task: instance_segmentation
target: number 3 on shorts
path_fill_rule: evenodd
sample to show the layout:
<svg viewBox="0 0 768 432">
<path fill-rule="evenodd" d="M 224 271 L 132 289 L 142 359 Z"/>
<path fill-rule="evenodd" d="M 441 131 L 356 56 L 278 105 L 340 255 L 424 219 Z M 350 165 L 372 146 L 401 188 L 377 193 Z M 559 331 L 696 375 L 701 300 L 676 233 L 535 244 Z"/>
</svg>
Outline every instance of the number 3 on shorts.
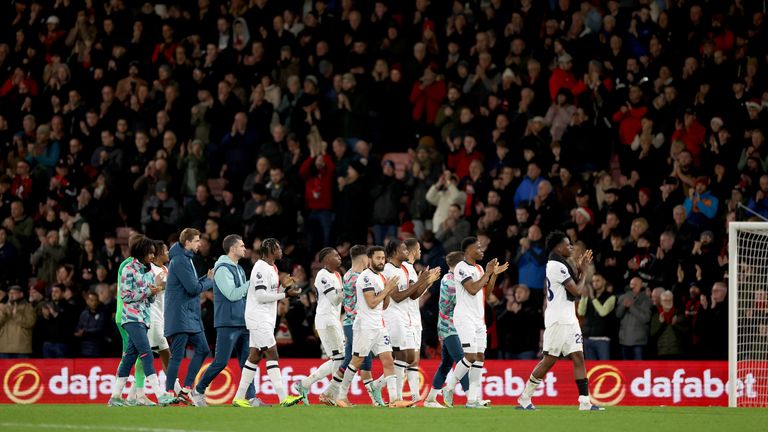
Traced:
<svg viewBox="0 0 768 432">
<path fill-rule="evenodd" d="M 582 334 L 576 334 L 575 336 L 575 340 L 576 344 L 581 344 L 583 343 L 583 339 Z"/>
<path fill-rule="evenodd" d="M 384 338 L 384 344 L 387 345 L 387 346 L 391 344 L 390 339 L 390 338 L 391 337 L 387 336 L 382 337 Z"/>
</svg>

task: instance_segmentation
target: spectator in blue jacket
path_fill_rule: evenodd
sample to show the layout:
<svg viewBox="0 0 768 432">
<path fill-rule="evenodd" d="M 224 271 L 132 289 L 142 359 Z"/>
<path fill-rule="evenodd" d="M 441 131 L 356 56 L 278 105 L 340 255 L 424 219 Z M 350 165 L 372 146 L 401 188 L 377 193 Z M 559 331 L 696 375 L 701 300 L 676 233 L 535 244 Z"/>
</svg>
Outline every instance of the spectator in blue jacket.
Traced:
<svg viewBox="0 0 768 432">
<path fill-rule="evenodd" d="M 540 307 L 543 301 L 543 292 L 544 282 L 546 275 L 546 269 L 547 255 L 542 244 L 542 233 L 540 228 L 536 224 L 528 228 L 527 236 L 520 239 L 516 260 L 518 268 L 519 276 L 518 283 L 525 285 L 531 290 L 531 299 L 536 307 Z"/>
<path fill-rule="evenodd" d="M 188 344 L 193 346 L 194 354 L 188 367 L 183 387 L 177 396 L 184 403 L 192 404 L 194 393 L 191 387 L 204 360 L 208 355 L 210 350 L 204 331 L 199 298 L 200 294 L 213 288 L 213 269 L 209 270 L 206 276 L 198 278 L 192 260 L 200 245 L 200 232 L 192 228 L 186 228 L 181 232 L 178 243 L 174 244 L 169 251 L 170 262 L 166 285 L 164 317 L 165 321 L 164 334 L 171 346 L 171 355 L 167 372 L 166 392 L 173 392 L 182 358 Z"/>
<path fill-rule="evenodd" d="M 720 200 L 708 191 L 709 179 L 703 176 L 696 179 L 695 183 L 695 187 L 690 189 L 689 197 L 687 197 L 684 203 L 687 218 L 689 222 L 700 230 L 709 227 L 710 223 L 715 217 L 717 213 L 719 201 Z"/>
<path fill-rule="evenodd" d="M 748 208 L 758 213 L 763 217 L 768 218 L 768 175 L 762 175 L 759 179 L 759 186 L 750 199 L 748 203 Z"/>
<path fill-rule="evenodd" d="M 223 249 L 226 254 L 219 257 L 214 267 L 214 326 L 217 332 L 215 354 L 215 360 L 208 368 L 196 387 L 196 406 L 205 405 L 205 390 L 212 381 L 227 365 L 234 348 L 237 353 L 241 369 L 249 355 L 249 332 L 246 327 L 244 316 L 245 312 L 246 296 L 249 285 L 249 281 L 244 270 L 237 262 L 245 257 L 246 249 L 241 236 L 232 234 L 223 239 Z M 246 394 L 246 399 L 252 399 L 256 393 L 252 383 Z"/>
<path fill-rule="evenodd" d="M 541 169 L 538 162 L 532 160 L 528 165 L 526 175 L 525 177 L 517 188 L 514 195 L 514 207 L 519 208 L 521 204 L 530 205 L 538 193 L 538 184 L 544 179 L 541 176 Z"/>
</svg>

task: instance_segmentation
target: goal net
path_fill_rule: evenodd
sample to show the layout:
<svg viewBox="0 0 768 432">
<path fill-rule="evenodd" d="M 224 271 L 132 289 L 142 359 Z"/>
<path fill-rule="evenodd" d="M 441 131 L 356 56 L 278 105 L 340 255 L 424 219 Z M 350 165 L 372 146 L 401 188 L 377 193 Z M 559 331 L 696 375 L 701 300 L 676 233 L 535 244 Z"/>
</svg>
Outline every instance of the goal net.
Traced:
<svg viewBox="0 0 768 432">
<path fill-rule="evenodd" d="M 768 222 L 730 222 L 729 227 L 728 315 L 729 337 L 729 379 L 728 383 L 729 407 L 768 407 L 768 401 Z"/>
</svg>

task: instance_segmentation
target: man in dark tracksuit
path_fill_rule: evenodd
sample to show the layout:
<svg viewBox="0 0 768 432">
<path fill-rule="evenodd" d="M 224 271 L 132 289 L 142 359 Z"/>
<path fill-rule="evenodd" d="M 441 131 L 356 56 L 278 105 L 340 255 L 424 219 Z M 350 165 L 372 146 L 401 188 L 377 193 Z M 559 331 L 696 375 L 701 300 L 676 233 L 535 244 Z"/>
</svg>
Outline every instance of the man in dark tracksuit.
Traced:
<svg viewBox="0 0 768 432">
<path fill-rule="evenodd" d="M 172 392 L 187 344 L 194 346 L 194 354 L 189 364 L 182 389 L 177 396 L 180 401 L 189 404 L 193 403 L 192 397 L 194 393 L 191 388 L 203 362 L 210 352 L 202 323 L 199 297 L 201 293 L 213 288 L 213 269 L 209 270 L 207 276 L 197 277 L 192 260 L 200 245 L 200 231 L 188 227 L 181 232 L 178 243 L 174 244 L 169 251 L 170 262 L 166 285 L 164 316 L 165 320 L 164 335 L 170 343 L 171 353 L 167 373 L 166 392 Z"/>
<path fill-rule="evenodd" d="M 245 312 L 246 298 L 249 282 L 243 269 L 236 263 L 245 256 L 246 249 L 242 238 L 238 235 L 229 235 L 223 239 L 223 249 L 226 254 L 219 257 L 214 267 L 214 324 L 217 334 L 216 339 L 215 358 L 195 388 L 196 393 L 194 402 L 196 406 L 205 406 L 205 390 L 215 378 L 227 365 L 233 350 L 237 350 L 237 354 L 241 369 L 249 355 L 249 332 L 246 327 L 244 316 Z M 246 394 L 247 399 L 254 399 L 255 391 L 252 382 Z M 259 405 L 261 401 L 257 398 L 252 400 L 252 404 Z"/>
</svg>

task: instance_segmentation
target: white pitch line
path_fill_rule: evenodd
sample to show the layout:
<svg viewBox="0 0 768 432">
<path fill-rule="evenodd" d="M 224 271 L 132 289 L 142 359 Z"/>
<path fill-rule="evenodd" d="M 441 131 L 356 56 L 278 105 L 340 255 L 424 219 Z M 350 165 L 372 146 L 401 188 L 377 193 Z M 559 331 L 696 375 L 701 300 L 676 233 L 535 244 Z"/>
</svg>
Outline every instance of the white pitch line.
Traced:
<svg viewBox="0 0 768 432">
<path fill-rule="evenodd" d="M 84 425 L 72 424 L 18 423 L 1 422 L 0 426 L 7 427 L 14 427 L 26 429 L 55 429 L 78 430 L 98 430 L 121 431 L 129 432 L 133 431 L 138 432 L 214 432 L 212 431 L 197 430 L 187 429 L 177 429 L 161 428 L 139 427 L 110 426 L 106 425 L 102 426 Z"/>
</svg>

